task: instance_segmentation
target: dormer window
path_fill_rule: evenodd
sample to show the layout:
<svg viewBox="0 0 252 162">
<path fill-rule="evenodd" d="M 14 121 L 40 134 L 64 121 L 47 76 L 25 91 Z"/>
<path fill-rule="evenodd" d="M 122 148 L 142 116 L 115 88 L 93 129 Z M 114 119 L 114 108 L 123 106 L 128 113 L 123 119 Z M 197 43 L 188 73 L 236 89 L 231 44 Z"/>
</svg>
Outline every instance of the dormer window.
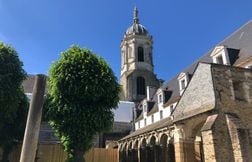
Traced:
<svg viewBox="0 0 252 162">
<path fill-rule="evenodd" d="M 152 115 L 151 118 L 152 123 L 154 123 L 154 115 Z"/>
<path fill-rule="evenodd" d="M 185 89 L 186 86 L 185 79 L 182 79 L 181 82 L 181 89 Z"/>
<path fill-rule="evenodd" d="M 158 104 L 162 104 L 163 102 L 163 91 L 160 87 L 160 89 L 158 89 L 156 94 L 157 96 L 157 100 Z"/>
<path fill-rule="evenodd" d="M 213 63 L 219 64 L 230 65 L 230 62 L 227 50 L 228 49 L 224 46 L 217 46 L 212 52 L 210 56 L 212 57 L 213 61 Z"/>
<path fill-rule="evenodd" d="M 147 112 L 147 105 L 145 103 L 143 107 L 144 107 L 144 110 L 142 111 Z"/>
<path fill-rule="evenodd" d="M 171 105 L 170 108 L 170 113 L 172 113 L 173 109 L 173 105 Z"/>
<path fill-rule="evenodd" d="M 180 92 L 180 94 L 181 96 L 184 91 L 188 83 L 188 74 L 183 72 L 181 73 L 180 74 L 177 79 L 178 79 Z"/>
<path fill-rule="evenodd" d="M 160 119 L 163 119 L 163 111 L 161 109 L 160 114 Z"/>
<path fill-rule="evenodd" d="M 158 103 L 162 103 L 163 101 L 163 96 L 164 95 L 160 94 L 158 96 Z"/>
<path fill-rule="evenodd" d="M 138 47 L 138 62 L 144 62 L 144 51 L 143 47 Z"/>
<path fill-rule="evenodd" d="M 223 60 L 223 56 L 222 55 L 218 55 L 215 59 L 216 59 L 216 63 L 220 64 L 224 64 Z"/>
</svg>

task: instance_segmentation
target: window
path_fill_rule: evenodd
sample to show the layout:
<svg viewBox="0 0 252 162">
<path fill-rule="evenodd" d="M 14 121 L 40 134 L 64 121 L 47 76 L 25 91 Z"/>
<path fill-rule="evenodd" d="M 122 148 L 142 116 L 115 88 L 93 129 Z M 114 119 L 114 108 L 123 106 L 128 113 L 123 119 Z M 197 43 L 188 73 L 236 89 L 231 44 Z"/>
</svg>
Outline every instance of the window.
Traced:
<svg viewBox="0 0 252 162">
<path fill-rule="evenodd" d="M 144 112 L 147 112 L 147 106 L 148 105 L 144 104 Z"/>
<path fill-rule="evenodd" d="M 216 57 L 216 63 L 220 64 L 224 64 L 223 58 L 222 55 L 220 55 Z"/>
<path fill-rule="evenodd" d="M 162 103 L 163 102 L 163 98 L 162 94 L 159 94 L 159 100 L 158 98 L 159 103 Z"/>
<path fill-rule="evenodd" d="M 144 120 L 144 124 L 146 127 L 147 123 L 146 119 L 144 119 Z"/>
<path fill-rule="evenodd" d="M 138 123 L 138 128 L 140 128 L 140 120 Z"/>
<path fill-rule="evenodd" d="M 171 105 L 170 108 L 170 114 L 173 110 L 173 105 Z"/>
<path fill-rule="evenodd" d="M 234 98 L 235 100 L 242 101 L 246 101 L 246 98 L 243 85 L 243 82 L 237 81 L 233 81 Z"/>
<path fill-rule="evenodd" d="M 161 109 L 160 114 L 160 119 L 163 119 L 163 111 Z"/>
<path fill-rule="evenodd" d="M 213 51 L 212 51 L 210 55 L 212 58 L 213 63 L 219 64 L 230 65 L 230 62 L 227 48 L 224 46 L 216 46 Z"/>
<path fill-rule="evenodd" d="M 138 62 L 143 62 L 144 60 L 144 51 L 143 47 L 138 47 Z"/>
<path fill-rule="evenodd" d="M 152 115 L 151 118 L 152 123 L 154 123 L 154 115 Z"/>
<path fill-rule="evenodd" d="M 189 80 L 188 76 L 189 78 L 188 73 L 183 72 L 181 73 L 180 74 L 177 79 L 178 79 L 180 92 L 180 95 L 182 95 L 189 81 Z"/>
<path fill-rule="evenodd" d="M 185 80 L 184 78 L 182 81 L 181 79 L 181 88 L 182 90 L 185 89 L 186 85 Z"/>
<path fill-rule="evenodd" d="M 145 79 L 142 77 L 138 77 L 137 80 L 137 95 L 145 95 L 145 90 L 146 92 L 145 85 Z"/>
</svg>

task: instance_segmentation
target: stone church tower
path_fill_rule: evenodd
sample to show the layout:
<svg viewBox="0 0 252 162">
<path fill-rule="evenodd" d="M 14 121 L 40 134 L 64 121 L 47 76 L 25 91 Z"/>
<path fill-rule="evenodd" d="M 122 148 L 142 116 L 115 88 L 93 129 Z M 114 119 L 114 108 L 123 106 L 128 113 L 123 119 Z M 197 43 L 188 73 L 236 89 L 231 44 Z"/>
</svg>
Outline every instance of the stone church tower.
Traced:
<svg viewBox="0 0 252 162">
<path fill-rule="evenodd" d="M 138 15 L 138 11 L 135 6 L 134 12 L 133 23 L 127 30 L 121 43 L 121 78 L 120 83 L 122 87 L 122 99 L 128 101 L 136 102 L 140 102 L 144 98 L 145 98 L 147 93 L 146 88 L 147 86 L 159 88 L 159 82 L 155 75 L 153 71 L 152 45 L 153 45 L 152 37 L 144 26 L 139 23 Z"/>
</svg>

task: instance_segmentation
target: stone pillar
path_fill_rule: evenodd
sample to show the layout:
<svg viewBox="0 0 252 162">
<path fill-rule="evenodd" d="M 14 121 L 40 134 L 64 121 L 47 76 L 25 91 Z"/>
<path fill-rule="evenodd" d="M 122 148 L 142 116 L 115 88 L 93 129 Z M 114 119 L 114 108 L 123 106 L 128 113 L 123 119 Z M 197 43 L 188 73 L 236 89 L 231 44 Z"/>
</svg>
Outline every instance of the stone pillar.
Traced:
<svg viewBox="0 0 252 162">
<path fill-rule="evenodd" d="M 200 141 L 195 141 L 195 159 L 196 161 L 194 162 L 200 162 L 205 161 L 203 159 L 203 155 L 201 154 L 203 154 L 202 150 L 203 152 L 202 147 L 202 142 Z"/>
<path fill-rule="evenodd" d="M 184 147 L 184 142 L 181 140 L 174 142 L 175 152 L 175 156 L 176 162 L 185 162 Z"/>
<path fill-rule="evenodd" d="M 195 161 L 194 148 L 194 140 L 192 139 L 179 139 L 179 141 L 174 142 L 175 148 L 175 156 L 176 162 L 193 162 Z"/>
<path fill-rule="evenodd" d="M 43 75 L 37 75 L 35 78 L 35 83 L 33 89 L 32 99 L 30 104 L 29 111 L 27 119 L 26 127 L 24 137 L 21 154 L 20 161 L 21 162 L 34 162 L 36 153 L 38 140 L 40 127 L 42 112 L 44 94 L 46 82 L 46 77 Z"/>
<path fill-rule="evenodd" d="M 141 147 L 138 147 L 137 154 L 138 162 L 141 162 Z"/>
<path fill-rule="evenodd" d="M 207 162 L 216 162 L 216 157 L 215 153 L 214 140 L 213 135 L 211 130 L 207 130 L 209 131 L 203 131 L 201 132 L 202 136 L 203 147 L 204 155 L 204 161 Z"/>
</svg>

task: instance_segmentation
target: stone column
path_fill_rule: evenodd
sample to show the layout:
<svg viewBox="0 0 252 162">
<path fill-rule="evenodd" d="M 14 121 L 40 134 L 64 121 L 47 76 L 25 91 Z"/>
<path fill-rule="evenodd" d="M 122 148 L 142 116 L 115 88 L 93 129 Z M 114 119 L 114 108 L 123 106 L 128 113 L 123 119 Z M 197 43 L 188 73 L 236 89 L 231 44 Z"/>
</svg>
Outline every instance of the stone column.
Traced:
<svg viewBox="0 0 252 162">
<path fill-rule="evenodd" d="M 179 139 L 179 141 L 177 141 L 174 143 L 175 149 L 175 156 L 176 162 L 191 162 L 195 161 L 194 150 L 194 141 L 191 139 Z"/>
<path fill-rule="evenodd" d="M 35 78 L 35 83 L 33 89 L 32 99 L 30 104 L 29 111 L 27 119 L 26 127 L 23 142 L 22 149 L 21 153 L 20 162 L 34 162 L 36 153 L 38 140 L 41 120 L 43 103 L 44 94 L 46 83 L 46 77 L 43 75 L 37 75 Z"/>
<path fill-rule="evenodd" d="M 181 140 L 174 142 L 175 152 L 175 156 L 176 162 L 185 162 L 185 161 L 184 157 L 185 159 L 184 151 L 184 142 Z"/>
</svg>

